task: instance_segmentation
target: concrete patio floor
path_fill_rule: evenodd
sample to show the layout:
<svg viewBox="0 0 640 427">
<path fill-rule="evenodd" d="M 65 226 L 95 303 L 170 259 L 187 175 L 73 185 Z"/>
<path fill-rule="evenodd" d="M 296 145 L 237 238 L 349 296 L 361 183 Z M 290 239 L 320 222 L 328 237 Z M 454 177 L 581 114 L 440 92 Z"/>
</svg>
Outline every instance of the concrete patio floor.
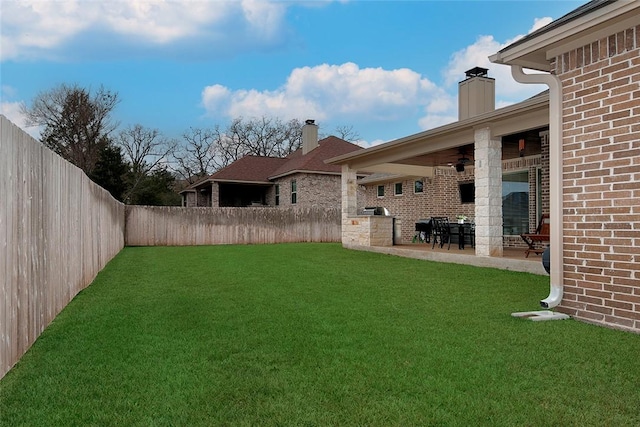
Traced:
<svg viewBox="0 0 640 427">
<path fill-rule="evenodd" d="M 395 245 L 390 247 L 372 246 L 344 245 L 350 249 L 381 253 L 403 257 L 442 262 L 462 264 L 516 271 L 542 275 L 547 275 L 541 261 L 541 256 L 533 254 L 525 259 L 524 248 L 504 248 L 502 257 L 488 257 L 476 256 L 474 248 L 467 246 L 464 250 L 458 249 L 457 244 L 452 244 L 449 250 L 446 244 L 442 249 L 437 246 L 432 249 L 432 244 L 417 243 L 419 244 L 407 244 Z"/>
</svg>

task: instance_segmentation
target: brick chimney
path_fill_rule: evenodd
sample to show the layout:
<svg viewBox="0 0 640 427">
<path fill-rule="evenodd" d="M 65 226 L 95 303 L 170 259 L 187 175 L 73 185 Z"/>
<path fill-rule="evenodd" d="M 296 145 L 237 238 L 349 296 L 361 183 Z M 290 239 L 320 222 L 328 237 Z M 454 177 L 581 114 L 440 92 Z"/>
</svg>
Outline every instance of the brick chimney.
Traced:
<svg viewBox="0 0 640 427">
<path fill-rule="evenodd" d="M 495 79 L 487 77 L 488 69 L 479 67 L 476 67 L 465 72 L 466 76 L 465 80 L 459 82 L 459 120 L 462 120 L 495 110 Z"/>
<path fill-rule="evenodd" d="M 318 147 L 318 127 L 313 119 L 307 119 L 304 124 L 302 128 L 302 154 L 305 155 L 317 147 Z"/>
</svg>

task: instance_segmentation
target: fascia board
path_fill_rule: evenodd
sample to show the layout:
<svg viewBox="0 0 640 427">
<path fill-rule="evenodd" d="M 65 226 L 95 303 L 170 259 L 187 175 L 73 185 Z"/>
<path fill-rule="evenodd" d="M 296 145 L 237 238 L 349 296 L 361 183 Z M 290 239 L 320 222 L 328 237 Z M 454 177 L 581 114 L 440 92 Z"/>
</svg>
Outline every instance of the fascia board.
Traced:
<svg viewBox="0 0 640 427">
<path fill-rule="evenodd" d="M 601 8 L 593 10 L 566 23 L 520 43 L 516 41 L 512 47 L 508 47 L 497 53 L 490 56 L 490 60 L 495 63 L 511 65 L 520 65 L 527 68 L 550 72 L 549 60 L 573 46 L 578 47 L 583 46 L 608 34 L 612 31 L 612 27 L 607 23 L 619 19 L 624 14 L 634 15 L 620 21 L 617 25 L 624 29 L 637 24 L 637 11 L 640 7 L 640 1 L 617 1 Z M 530 56 L 537 56 L 535 59 Z"/>
<path fill-rule="evenodd" d="M 341 176 L 341 172 L 318 171 L 312 170 L 292 170 L 281 174 L 269 177 L 269 180 L 272 180 L 284 177 L 289 175 L 296 174 L 313 174 L 328 175 L 332 175 Z"/>
<path fill-rule="evenodd" d="M 214 179 L 216 180 L 212 180 L 212 182 L 224 183 L 243 184 L 259 185 L 268 186 L 274 184 L 270 182 L 260 181 L 248 181 L 244 180 L 222 179 Z"/>
<path fill-rule="evenodd" d="M 574 39 L 559 46 L 548 49 L 546 56 L 548 60 L 556 57 L 571 50 L 588 45 L 598 40 L 633 27 L 637 25 L 640 19 L 636 13 L 636 15 L 621 19 L 612 25 L 602 25 L 598 28 L 591 31 L 580 37 Z"/>
</svg>

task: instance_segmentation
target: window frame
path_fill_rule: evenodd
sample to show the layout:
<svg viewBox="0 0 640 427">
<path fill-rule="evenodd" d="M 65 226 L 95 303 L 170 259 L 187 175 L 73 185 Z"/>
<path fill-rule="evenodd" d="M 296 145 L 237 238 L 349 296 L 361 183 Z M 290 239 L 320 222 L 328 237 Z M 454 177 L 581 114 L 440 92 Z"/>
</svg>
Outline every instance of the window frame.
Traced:
<svg viewBox="0 0 640 427">
<path fill-rule="evenodd" d="M 376 189 L 377 198 L 384 198 L 385 194 L 385 185 L 377 185 L 377 191 Z"/>
<path fill-rule="evenodd" d="M 414 194 L 424 194 L 424 180 L 420 179 L 421 180 L 415 180 L 414 183 Z M 420 191 L 417 191 L 417 186 L 418 182 L 420 185 Z"/>
<path fill-rule="evenodd" d="M 275 206 L 279 206 L 280 204 L 280 186 L 281 185 L 277 184 L 275 186 Z"/>
<path fill-rule="evenodd" d="M 394 196 L 402 196 L 403 194 L 403 182 L 398 182 L 394 183 Z"/>
<path fill-rule="evenodd" d="M 297 204 L 297 182 L 294 178 L 291 182 L 291 203 L 292 205 Z"/>
</svg>

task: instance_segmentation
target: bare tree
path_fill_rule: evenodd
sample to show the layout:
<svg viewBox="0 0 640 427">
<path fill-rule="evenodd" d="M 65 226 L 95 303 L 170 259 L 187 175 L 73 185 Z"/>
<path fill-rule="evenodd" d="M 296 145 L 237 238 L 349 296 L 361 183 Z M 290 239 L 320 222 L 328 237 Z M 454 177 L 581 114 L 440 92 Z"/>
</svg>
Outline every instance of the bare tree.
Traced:
<svg viewBox="0 0 640 427">
<path fill-rule="evenodd" d="M 186 143 L 174 155 L 176 171 L 185 179 L 192 183 L 197 179 L 218 170 L 247 155 L 279 157 L 285 157 L 300 147 L 302 142 L 302 123 L 296 119 L 284 123 L 279 119 L 263 117 L 250 119 L 236 118 L 224 129 L 217 125 L 212 129 L 191 129 L 182 135 Z"/>
<path fill-rule="evenodd" d="M 355 131 L 352 125 L 340 125 L 335 128 L 335 132 L 336 136 L 346 141 L 352 142 L 356 142 L 362 138 L 357 131 Z"/>
<path fill-rule="evenodd" d="M 174 170 L 185 180 L 190 184 L 192 184 L 201 178 L 213 173 L 216 167 L 216 147 L 217 135 L 215 130 L 195 128 L 191 128 L 183 134 L 184 144 L 172 154 L 175 162 Z"/>
<path fill-rule="evenodd" d="M 225 131 L 225 137 L 222 146 L 224 153 L 235 159 L 249 154 L 261 156 L 280 157 L 285 157 L 300 147 L 302 140 L 302 124 L 297 118 L 284 123 L 280 119 L 263 117 L 246 120 L 242 118 L 234 119 Z"/>
<path fill-rule="evenodd" d="M 125 194 L 125 202 L 130 202 L 132 194 L 136 192 L 141 182 L 151 173 L 165 168 L 170 156 L 174 151 L 177 144 L 175 140 L 166 138 L 156 129 L 149 129 L 137 124 L 120 131 L 115 142 L 123 149 L 124 157 L 130 162 L 131 168 L 129 188 Z"/>
<path fill-rule="evenodd" d="M 110 91 L 101 86 L 92 96 L 90 90 L 74 85 L 61 84 L 53 89 L 38 93 L 29 108 L 24 103 L 21 107 L 21 112 L 25 115 L 27 126 L 44 126 L 40 141 L 67 160 L 79 167 L 86 173 L 90 175 L 95 167 L 101 152 L 109 143 L 109 135 L 118 125 L 110 120 L 110 114 L 119 102 L 117 93 Z"/>
</svg>

